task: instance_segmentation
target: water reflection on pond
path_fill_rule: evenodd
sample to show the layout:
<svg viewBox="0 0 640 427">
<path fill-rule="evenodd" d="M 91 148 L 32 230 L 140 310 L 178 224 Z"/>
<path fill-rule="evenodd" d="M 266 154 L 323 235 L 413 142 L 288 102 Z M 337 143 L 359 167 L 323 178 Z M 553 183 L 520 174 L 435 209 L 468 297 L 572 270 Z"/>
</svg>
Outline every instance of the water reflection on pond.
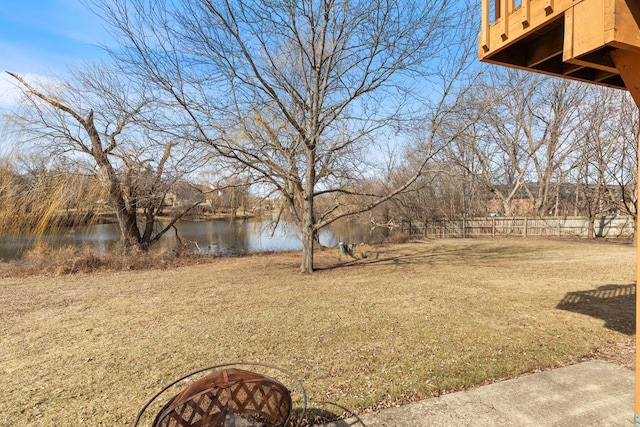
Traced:
<svg viewBox="0 0 640 427">
<path fill-rule="evenodd" d="M 270 221 L 208 221 L 190 222 L 184 221 L 177 224 L 178 234 L 181 241 L 187 248 L 203 254 L 214 254 L 218 256 L 230 256 L 260 252 L 299 250 L 302 247 L 299 234 L 293 225 L 281 222 L 275 228 Z M 118 226 L 114 224 L 95 224 L 97 225 L 62 229 L 57 232 L 44 237 L 43 241 L 51 247 L 78 246 L 88 246 L 103 252 L 116 246 L 119 238 Z M 319 234 L 320 243 L 325 246 L 335 246 L 341 241 L 355 244 L 380 242 L 390 235 L 389 229 L 381 227 L 372 228 L 367 224 L 345 221 L 325 228 Z M 35 239 L 31 236 L 4 238 L 0 244 L 0 259 L 7 260 L 18 258 L 27 250 L 33 247 Z M 161 239 L 160 246 L 164 248 L 175 249 L 178 243 L 173 229 Z"/>
</svg>

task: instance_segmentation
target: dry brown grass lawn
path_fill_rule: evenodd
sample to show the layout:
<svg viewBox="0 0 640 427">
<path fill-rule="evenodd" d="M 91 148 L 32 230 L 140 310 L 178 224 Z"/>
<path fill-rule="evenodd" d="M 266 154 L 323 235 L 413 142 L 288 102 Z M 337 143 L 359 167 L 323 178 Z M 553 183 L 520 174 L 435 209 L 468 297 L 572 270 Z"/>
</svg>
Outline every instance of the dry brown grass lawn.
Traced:
<svg viewBox="0 0 640 427">
<path fill-rule="evenodd" d="M 306 387 L 312 407 L 326 409 L 331 402 L 354 412 L 408 401 L 575 362 L 628 345 L 634 330 L 635 248 L 629 244 L 511 239 L 507 240 L 432 240 L 369 249 L 364 259 L 360 250 L 356 261 L 338 260 L 335 250 L 318 252 L 317 263 L 322 269 L 312 275 L 298 274 L 299 254 L 289 253 L 209 260 L 195 265 L 169 269 L 0 279 L 0 424 L 9 426 L 130 425 L 146 399 L 170 381 L 200 367 L 231 361 L 267 362 L 295 372 Z"/>
</svg>

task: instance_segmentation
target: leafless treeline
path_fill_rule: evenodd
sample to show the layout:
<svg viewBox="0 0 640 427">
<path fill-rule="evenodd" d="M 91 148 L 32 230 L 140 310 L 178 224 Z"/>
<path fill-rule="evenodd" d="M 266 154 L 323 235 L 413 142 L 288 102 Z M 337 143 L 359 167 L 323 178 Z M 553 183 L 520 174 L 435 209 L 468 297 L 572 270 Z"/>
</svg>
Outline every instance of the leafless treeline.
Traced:
<svg viewBox="0 0 640 427">
<path fill-rule="evenodd" d="M 456 219 L 494 215 L 505 216 L 521 215 L 536 216 L 585 216 L 592 218 L 602 215 L 619 214 L 636 217 L 637 185 L 638 110 L 627 92 L 497 68 L 488 68 L 472 90 L 468 91 L 459 112 L 442 132 L 456 132 L 461 125 L 465 130 L 436 157 L 412 189 L 373 214 L 377 221 L 420 219 Z M 408 161 L 419 156 L 420 147 L 416 145 L 407 156 Z M 402 179 L 403 168 L 390 173 L 391 179 Z"/>
<path fill-rule="evenodd" d="M 496 68 L 487 68 L 484 75 L 456 101 L 457 106 L 435 136 L 446 141 L 430 159 L 421 175 L 409 189 L 364 215 L 377 224 L 410 220 L 451 219 L 490 216 L 597 216 L 615 214 L 636 216 L 637 191 L 636 186 L 637 162 L 638 111 L 626 92 Z M 41 156 L 4 157 L 0 170 L 2 186 L 0 210 L 5 228 L 42 230 L 58 221 L 82 220 L 97 213 L 108 197 L 101 175 L 92 173 L 92 166 L 52 155 L 55 147 L 61 152 L 68 150 L 67 143 L 53 146 L 49 141 Z M 278 198 L 260 198 L 266 194 L 240 175 L 220 179 L 222 174 L 209 170 L 196 176 L 189 174 L 204 162 L 205 153 L 198 154 L 200 162 L 188 162 L 188 169 L 171 169 L 171 173 L 156 181 L 157 165 L 151 145 L 117 154 L 122 158 L 119 186 L 138 211 L 150 207 L 149 195 L 156 192 L 154 211 L 162 215 L 177 206 L 199 206 L 200 211 L 234 213 L 252 211 L 261 206 L 278 210 Z M 388 173 L 373 177 L 363 174 L 359 181 L 348 183 L 355 193 L 383 193 L 405 182 L 435 143 L 431 140 L 428 146 L 418 138 L 393 162 L 389 162 Z M 37 136 L 41 137 L 45 130 L 24 118 Z M 318 198 L 318 209 L 328 208 L 330 200 Z M 343 203 L 359 206 L 360 200 L 355 195 Z M 70 126 L 61 124 L 58 133 L 65 134 Z M 50 135 L 54 135 L 52 122 L 46 128 Z M 10 207 L 19 205 L 20 209 L 11 213 Z M 187 164 L 186 157 L 177 164 Z M 46 116 L 41 111 L 38 120 Z M 185 153 L 193 157 L 194 150 Z"/>
<path fill-rule="evenodd" d="M 313 249 L 319 230 L 337 220 L 362 215 L 382 224 L 394 220 L 483 216 L 488 214 L 595 215 L 614 211 L 635 216 L 638 112 L 625 93 L 479 65 L 473 61 L 476 45 L 472 3 L 447 1 L 226 1 L 93 0 L 93 7 L 111 28 L 118 45 L 111 51 L 113 62 L 78 69 L 64 81 L 32 82 L 10 72 L 24 95 L 23 108 L 9 114 L 9 128 L 22 156 L 30 149 L 40 158 L 40 169 L 6 161 L 1 171 L 7 182 L 24 182 L 28 172 L 37 170 L 39 177 L 81 177 L 82 185 L 59 182 L 58 189 L 85 188 L 72 204 L 61 191 L 33 192 L 33 200 L 41 200 L 43 213 L 72 206 L 79 211 L 100 200 L 106 201 L 120 222 L 123 246 L 147 249 L 190 209 L 229 191 L 245 193 L 250 184 L 254 195 L 268 201 L 299 228 L 303 241 L 302 272 L 313 272 Z M 2 218 L 28 218 L 20 213 L 36 212 L 35 205 L 20 206 L 18 194 L 7 186 L 0 188 Z M 157 221 L 168 200 L 178 201 L 167 223 Z M 4 226 L 21 223 L 5 219 Z"/>
</svg>

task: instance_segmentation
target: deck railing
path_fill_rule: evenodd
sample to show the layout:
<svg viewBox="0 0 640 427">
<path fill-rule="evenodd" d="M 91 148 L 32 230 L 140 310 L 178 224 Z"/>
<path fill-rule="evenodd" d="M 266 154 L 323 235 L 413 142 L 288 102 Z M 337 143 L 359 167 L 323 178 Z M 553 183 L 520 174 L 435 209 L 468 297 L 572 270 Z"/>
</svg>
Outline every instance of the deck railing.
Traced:
<svg viewBox="0 0 640 427">
<path fill-rule="evenodd" d="M 493 25 L 499 25 L 500 29 L 499 34 L 503 42 L 509 39 L 509 23 L 510 19 L 514 19 L 519 20 L 524 30 L 531 25 L 531 3 L 537 3 L 536 7 L 540 6 L 544 11 L 545 15 L 551 15 L 554 11 L 554 0 L 482 0 L 482 21 L 481 44 L 482 48 L 485 52 L 489 51 L 490 45 L 490 34 L 489 27 Z M 518 15 L 513 13 L 519 11 Z"/>
</svg>

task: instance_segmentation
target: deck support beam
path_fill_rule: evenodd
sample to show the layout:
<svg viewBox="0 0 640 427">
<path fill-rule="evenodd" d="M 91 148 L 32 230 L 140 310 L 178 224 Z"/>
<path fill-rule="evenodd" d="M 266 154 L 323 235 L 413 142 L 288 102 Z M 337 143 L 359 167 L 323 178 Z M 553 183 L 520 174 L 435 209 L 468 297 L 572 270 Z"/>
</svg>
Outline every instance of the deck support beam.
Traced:
<svg viewBox="0 0 640 427">
<path fill-rule="evenodd" d="M 630 50 L 617 49 L 609 54 L 615 65 L 617 70 L 624 82 L 626 87 L 629 91 L 638 107 L 640 108 L 640 53 Z"/>
<path fill-rule="evenodd" d="M 619 49 L 610 53 L 610 56 L 615 64 L 620 75 L 623 79 L 636 104 L 640 109 L 640 53 L 634 51 Z M 637 291 L 640 284 L 640 239 L 636 231 L 636 249 L 637 255 L 636 270 L 636 348 L 640 350 L 640 334 L 637 333 L 637 329 L 640 324 L 640 292 Z M 635 426 L 640 427 L 640 351 L 636 351 L 635 397 Z M 638 147 L 640 151 L 640 132 L 638 132 Z M 637 177 L 640 178 L 640 160 L 638 166 L 638 173 Z"/>
</svg>

